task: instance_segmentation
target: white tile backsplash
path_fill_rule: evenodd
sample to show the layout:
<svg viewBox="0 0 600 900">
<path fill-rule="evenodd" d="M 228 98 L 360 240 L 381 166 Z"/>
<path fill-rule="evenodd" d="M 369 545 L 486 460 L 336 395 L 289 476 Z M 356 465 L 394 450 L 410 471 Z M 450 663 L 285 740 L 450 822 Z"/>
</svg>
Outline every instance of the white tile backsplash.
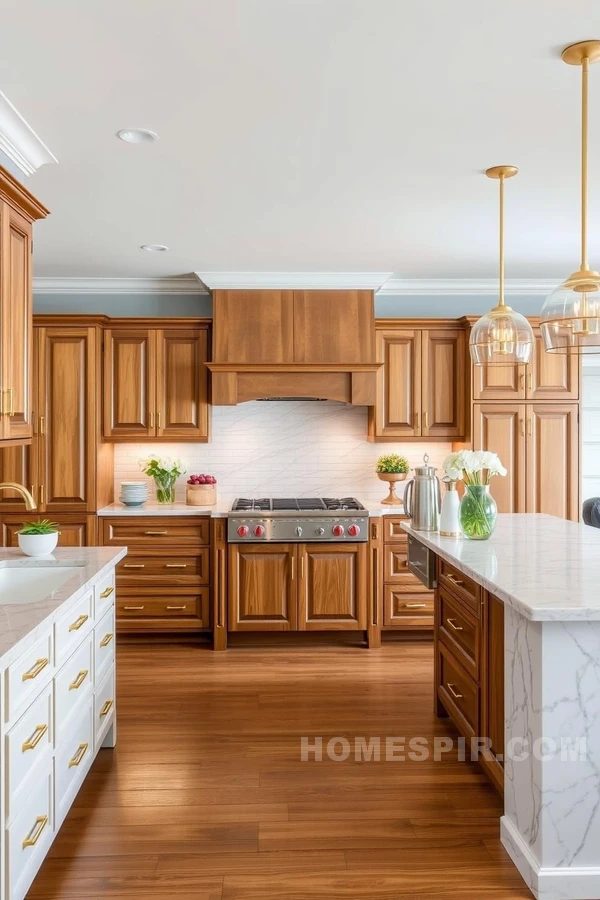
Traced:
<svg viewBox="0 0 600 900">
<path fill-rule="evenodd" d="M 115 496 L 118 497 L 121 480 L 143 480 L 139 467 L 139 458 L 155 453 L 161 456 L 182 457 L 188 472 L 213 474 L 217 479 L 220 500 L 228 500 L 240 496 L 354 496 L 366 503 L 376 503 L 387 495 L 387 486 L 374 475 L 375 460 L 383 453 L 399 452 L 406 456 L 412 466 L 421 462 L 425 452 L 429 453 L 433 465 L 440 467 L 443 459 L 451 450 L 451 443 L 371 443 L 367 441 L 367 409 L 329 401 L 253 401 L 230 407 L 213 407 L 212 414 L 211 442 L 207 444 L 115 444 Z M 178 499 L 184 499 L 186 477 L 182 476 L 177 487 Z"/>
</svg>

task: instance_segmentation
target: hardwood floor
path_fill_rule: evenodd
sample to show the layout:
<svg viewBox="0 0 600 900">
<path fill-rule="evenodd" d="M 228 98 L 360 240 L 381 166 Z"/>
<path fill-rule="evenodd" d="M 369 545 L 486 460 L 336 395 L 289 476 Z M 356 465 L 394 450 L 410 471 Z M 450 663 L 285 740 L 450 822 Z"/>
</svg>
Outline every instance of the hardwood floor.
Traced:
<svg viewBox="0 0 600 900">
<path fill-rule="evenodd" d="M 93 898 L 152 900 L 320 900 L 328 898 L 474 900 L 523 900 L 532 898 L 498 841 L 501 802 L 475 764 L 457 761 L 454 751 L 439 761 L 384 761 L 346 760 L 300 761 L 300 737 L 322 735 L 324 747 L 333 736 L 385 738 L 455 736 L 451 724 L 432 715 L 432 645 L 414 642 L 369 651 L 349 646 L 271 649 L 236 649 L 220 654 L 199 646 L 120 646 L 118 654 L 118 749 L 101 751 L 27 898 L 34 900 Z"/>
</svg>

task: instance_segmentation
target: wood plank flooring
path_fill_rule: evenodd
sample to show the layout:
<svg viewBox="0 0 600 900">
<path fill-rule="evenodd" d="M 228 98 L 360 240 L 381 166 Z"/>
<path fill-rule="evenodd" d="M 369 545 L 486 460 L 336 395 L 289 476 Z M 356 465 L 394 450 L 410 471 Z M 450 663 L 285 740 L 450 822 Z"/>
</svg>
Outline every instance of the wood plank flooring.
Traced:
<svg viewBox="0 0 600 900">
<path fill-rule="evenodd" d="M 448 721 L 435 719 L 432 710 L 432 648 L 428 643 L 390 644 L 372 651 L 350 646 L 237 649 L 218 654 L 205 647 L 173 645 L 121 646 L 118 651 L 118 744 L 116 750 L 102 750 L 28 895 L 29 900 L 73 900 L 87 898 L 128 900 L 311 900 L 363 898 L 370 900 L 529 900 L 531 896 L 498 841 L 500 800 L 474 763 L 459 762 L 453 752 L 439 761 L 355 761 L 353 753 L 346 761 L 300 761 L 300 737 L 366 737 L 441 737 L 455 734 Z"/>
</svg>

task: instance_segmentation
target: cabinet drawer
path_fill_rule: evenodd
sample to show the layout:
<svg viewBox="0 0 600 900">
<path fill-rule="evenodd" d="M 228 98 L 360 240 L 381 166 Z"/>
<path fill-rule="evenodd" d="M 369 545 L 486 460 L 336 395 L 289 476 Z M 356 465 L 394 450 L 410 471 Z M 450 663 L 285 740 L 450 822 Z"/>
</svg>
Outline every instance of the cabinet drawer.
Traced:
<svg viewBox="0 0 600 900">
<path fill-rule="evenodd" d="M 480 618 L 480 587 L 474 581 L 464 574 L 458 569 L 440 557 L 438 557 L 439 562 L 438 579 L 440 586 L 445 587 L 466 604 L 477 617 Z"/>
<path fill-rule="evenodd" d="M 201 618 L 203 613 L 202 602 L 204 591 L 166 597 L 162 591 L 162 596 L 153 596 L 146 594 L 128 597 L 120 597 L 117 606 L 117 614 L 119 619 L 132 617 L 136 618 L 155 617 L 176 618 L 187 617 Z"/>
<path fill-rule="evenodd" d="M 479 676 L 480 634 L 480 621 L 468 612 L 464 604 L 458 602 L 445 588 L 439 588 L 439 637 L 446 645 L 474 679 L 478 682 Z"/>
<path fill-rule="evenodd" d="M 6 670 L 6 698 L 5 721 L 15 721 L 20 712 L 39 693 L 52 677 L 54 673 L 54 642 L 52 630 L 50 630 Z"/>
<path fill-rule="evenodd" d="M 81 645 L 65 663 L 55 677 L 54 681 L 55 703 L 55 719 L 56 747 L 60 746 L 72 726 L 71 714 L 76 715 L 76 709 L 82 706 L 92 693 L 94 681 L 93 662 L 93 633 L 90 633 Z"/>
<path fill-rule="evenodd" d="M 6 830 L 7 896 L 11 900 L 23 900 L 52 841 L 54 831 L 53 810 L 53 780 L 52 759 L 48 766 L 44 766 L 36 775 L 35 785 L 31 785 L 29 795 L 12 823 Z"/>
<path fill-rule="evenodd" d="M 123 546 L 145 548 L 155 547 L 168 548 L 194 548 L 209 544 L 209 518 L 198 519 L 190 517 L 176 519 L 172 517 L 147 517 L 126 517 L 102 520 L 104 546 Z"/>
<path fill-rule="evenodd" d="M 109 574 L 102 579 L 95 585 L 94 592 L 94 609 L 95 621 L 97 622 L 114 603 L 115 595 L 115 572 L 113 568 Z"/>
<path fill-rule="evenodd" d="M 115 668 L 113 664 L 109 670 L 103 681 L 96 691 L 94 698 L 94 747 L 96 751 L 101 744 L 107 731 L 114 720 L 115 712 Z"/>
<path fill-rule="evenodd" d="M 143 578 L 151 577 L 155 579 L 158 577 L 167 579 L 173 583 L 183 578 L 187 579 L 192 578 L 205 584 L 209 584 L 210 552 L 208 547 L 200 549 L 195 555 L 176 555 L 167 551 L 158 555 L 153 552 L 139 553 L 128 556 L 118 564 L 117 573 L 119 580 L 119 584 L 126 585 L 135 580 L 141 584 Z"/>
<path fill-rule="evenodd" d="M 94 632 L 94 684 L 100 684 L 105 672 L 114 659 L 115 653 L 115 608 L 109 610 L 101 621 L 97 623 Z"/>
<path fill-rule="evenodd" d="M 6 800 L 7 804 L 6 815 L 8 820 L 22 806 L 22 802 L 15 802 L 15 796 L 34 775 L 34 769 L 46 754 L 51 754 L 53 743 L 52 700 L 52 685 L 51 681 L 13 727 L 6 736 L 6 753 L 8 773 Z"/>
<path fill-rule="evenodd" d="M 57 666 L 70 655 L 89 633 L 93 625 L 93 590 L 83 596 L 74 606 L 55 623 L 55 639 L 56 661 Z"/>
<path fill-rule="evenodd" d="M 439 697 L 458 729 L 465 737 L 470 738 L 479 734 L 479 689 L 477 685 L 443 644 L 437 644 L 439 681 L 437 689 Z"/>
<path fill-rule="evenodd" d="M 384 543 L 391 543 L 402 542 L 406 543 L 407 538 L 407 534 L 401 527 L 401 523 L 407 521 L 409 517 L 403 516 L 394 517 L 390 516 L 382 516 L 384 540 Z"/>
<path fill-rule="evenodd" d="M 384 582 L 393 585 L 396 590 L 412 593 L 432 593 L 408 568 L 408 545 L 406 541 L 390 545 L 384 547 Z"/>
<path fill-rule="evenodd" d="M 384 585 L 384 626 L 411 629 L 433 629 L 434 617 L 434 603 L 433 592 L 409 594 L 390 585 Z"/>
<path fill-rule="evenodd" d="M 55 798 L 56 826 L 59 827 L 67 812 L 89 768 L 94 757 L 93 718 L 93 702 L 91 697 L 88 704 L 83 707 L 57 754 L 55 761 Z"/>
</svg>

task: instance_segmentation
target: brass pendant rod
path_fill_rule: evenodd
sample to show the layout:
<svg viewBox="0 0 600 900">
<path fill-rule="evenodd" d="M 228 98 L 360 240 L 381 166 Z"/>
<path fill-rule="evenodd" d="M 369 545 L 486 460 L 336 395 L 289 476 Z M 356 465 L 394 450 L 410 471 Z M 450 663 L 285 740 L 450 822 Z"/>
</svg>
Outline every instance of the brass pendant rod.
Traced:
<svg viewBox="0 0 600 900">
<path fill-rule="evenodd" d="M 581 271 L 588 271 L 587 240 L 587 214 L 588 192 L 588 85 L 589 57 L 584 57 L 582 61 L 582 135 L 581 158 Z"/>
<path fill-rule="evenodd" d="M 499 306 L 503 307 L 505 305 L 504 268 L 504 181 L 505 177 L 504 174 L 500 174 L 499 181 L 499 272 Z"/>
</svg>

